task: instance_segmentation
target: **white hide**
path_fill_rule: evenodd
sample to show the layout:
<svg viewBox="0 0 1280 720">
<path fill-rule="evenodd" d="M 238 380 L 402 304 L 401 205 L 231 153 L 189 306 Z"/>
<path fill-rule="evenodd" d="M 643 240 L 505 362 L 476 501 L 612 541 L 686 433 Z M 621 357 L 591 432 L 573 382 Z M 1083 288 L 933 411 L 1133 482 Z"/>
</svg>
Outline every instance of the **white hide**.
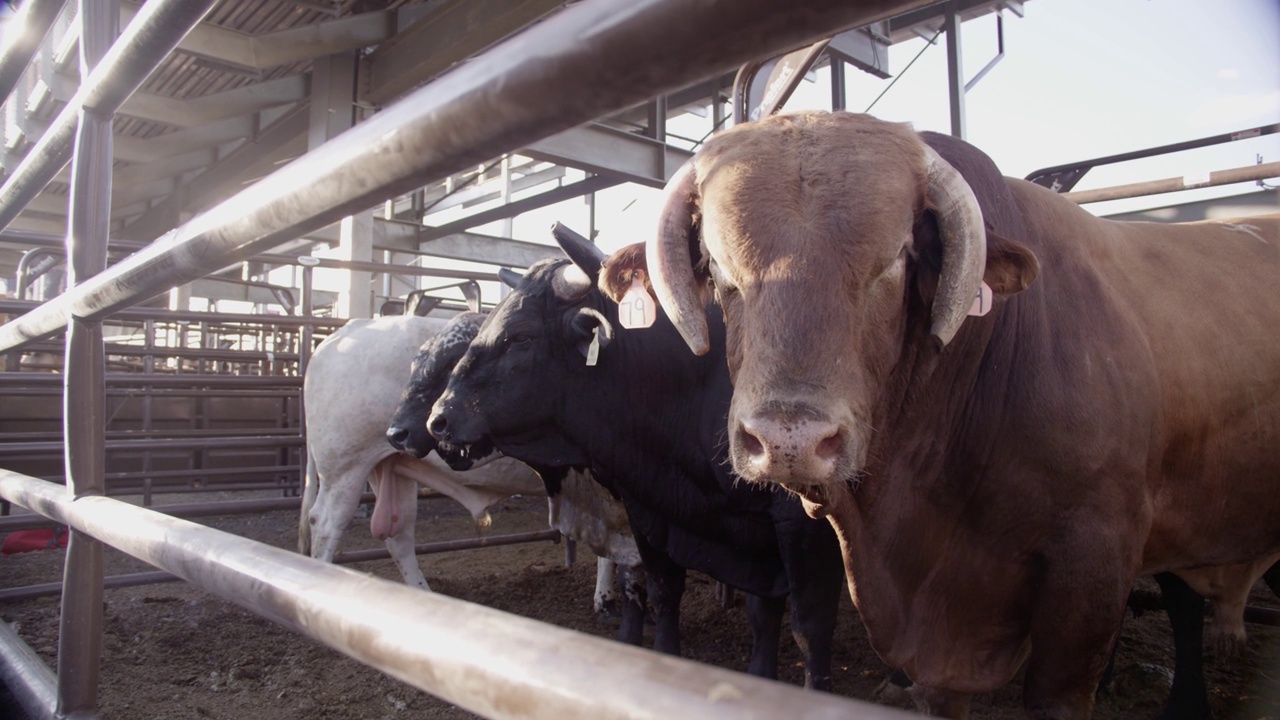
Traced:
<svg viewBox="0 0 1280 720">
<path fill-rule="evenodd" d="M 488 507 L 514 494 L 546 495 L 539 476 L 523 464 L 505 457 L 463 473 L 450 470 L 434 453 L 421 461 L 394 450 L 384 436 L 410 373 L 411 364 L 422 343 L 446 325 L 444 320 L 407 316 L 351 320 L 318 346 L 306 370 L 303 393 L 307 440 L 307 472 L 299 532 L 299 549 L 327 562 L 333 561 L 343 532 L 353 516 L 366 483 L 375 483 L 375 467 L 395 473 L 396 501 L 391 509 L 398 519 L 384 542 L 408 584 L 429 589 L 414 553 L 414 527 L 417 509 L 417 484 L 437 490 L 463 504 L 482 528 L 489 525 Z"/>
<path fill-rule="evenodd" d="M 561 493 L 551 502 L 549 523 L 566 537 L 566 550 L 571 554 L 575 543 L 582 543 L 599 558 L 594 604 L 596 613 L 605 613 L 605 608 L 618 598 L 614 564 L 630 568 L 634 577 L 639 578 L 642 565 L 624 508 L 621 503 L 586 473 L 570 472 L 561 482 Z"/>
</svg>

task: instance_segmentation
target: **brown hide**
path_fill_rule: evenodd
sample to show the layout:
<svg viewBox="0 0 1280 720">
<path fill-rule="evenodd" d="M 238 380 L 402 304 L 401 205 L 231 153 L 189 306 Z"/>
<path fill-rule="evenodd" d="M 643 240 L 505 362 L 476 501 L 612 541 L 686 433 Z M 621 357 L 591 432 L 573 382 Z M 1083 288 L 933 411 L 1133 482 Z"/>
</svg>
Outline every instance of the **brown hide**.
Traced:
<svg viewBox="0 0 1280 720">
<path fill-rule="evenodd" d="M 750 481 L 781 482 L 829 517 L 842 538 L 851 591 L 878 653 L 923 685 L 962 694 L 1001 686 L 1027 661 L 1025 700 L 1031 712 L 1086 717 L 1134 577 L 1163 570 L 1255 562 L 1280 550 L 1280 304 L 1271 300 L 1280 270 L 1280 216 L 1185 226 L 1101 221 L 1047 190 L 1016 180 L 1004 181 L 1027 234 L 1017 238 L 989 234 L 986 278 L 1001 294 L 989 316 L 968 319 L 945 349 L 929 341 L 929 303 L 938 272 L 937 230 L 925 201 L 921 141 L 909 127 L 849 114 L 806 113 L 745 124 L 714 138 L 693 161 L 702 250 L 728 325 L 729 363 L 736 384 L 728 430 L 735 469 Z M 764 447 L 777 452 L 777 461 L 751 463 Z"/>
</svg>

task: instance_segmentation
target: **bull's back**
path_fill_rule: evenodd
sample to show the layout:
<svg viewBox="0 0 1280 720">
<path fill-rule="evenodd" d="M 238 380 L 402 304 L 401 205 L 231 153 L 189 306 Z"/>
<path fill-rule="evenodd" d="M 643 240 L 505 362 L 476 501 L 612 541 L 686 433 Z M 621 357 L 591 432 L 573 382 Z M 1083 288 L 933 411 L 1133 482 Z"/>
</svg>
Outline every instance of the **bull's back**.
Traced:
<svg viewBox="0 0 1280 720">
<path fill-rule="evenodd" d="M 1123 223 L 1097 219 L 1042 190 L 1015 185 L 1022 202 L 1047 207 L 1033 229 L 1033 247 L 1045 264 L 1042 278 L 1053 288 L 1045 308 L 1054 315 L 1081 313 L 1097 329 L 1074 340 L 1075 349 L 1100 359 L 1131 380 L 1130 389 L 1111 399 L 1097 398 L 1103 423 L 1120 417 L 1149 425 L 1149 440 L 1132 451 L 1145 454 L 1145 497 L 1153 520 L 1144 555 L 1144 570 L 1154 571 L 1192 564 L 1221 564 L 1246 561 L 1254 553 L 1280 549 L 1280 424 L 1280 304 L 1270 299 L 1280 272 L 1280 216 L 1185 224 Z M 1072 274 L 1068 282 L 1053 275 Z"/>
</svg>

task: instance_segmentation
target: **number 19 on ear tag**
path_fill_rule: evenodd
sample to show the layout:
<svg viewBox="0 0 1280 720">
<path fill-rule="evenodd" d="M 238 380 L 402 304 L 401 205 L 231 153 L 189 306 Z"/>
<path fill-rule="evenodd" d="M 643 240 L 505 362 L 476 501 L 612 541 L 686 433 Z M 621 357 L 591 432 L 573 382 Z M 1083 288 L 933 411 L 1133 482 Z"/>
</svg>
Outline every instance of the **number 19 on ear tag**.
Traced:
<svg viewBox="0 0 1280 720">
<path fill-rule="evenodd" d="M 640 278 L 637 276 L 619 304 L 619 322 L 626 329 L 647 328 L 652 326 L 656 319 L 656 303 L 646 290 Z"/>
<path fill-rule="evenodd" d="M 970 309 L 967 315 L 980 317 L 986 315 L 992 307 L 993 297 L 993 291 L 984 280 L 981 285 Z"/>
</svg>

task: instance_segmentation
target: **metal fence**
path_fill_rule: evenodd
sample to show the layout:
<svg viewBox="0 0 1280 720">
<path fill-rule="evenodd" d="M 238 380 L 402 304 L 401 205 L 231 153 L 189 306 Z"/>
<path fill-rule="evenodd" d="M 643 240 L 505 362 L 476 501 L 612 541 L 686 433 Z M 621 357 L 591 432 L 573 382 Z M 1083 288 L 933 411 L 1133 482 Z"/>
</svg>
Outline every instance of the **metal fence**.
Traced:
<svg viewBox="0 0 1280 720">
<path fill-rule="evenodd" d="M 0 496 L 70 526 L 56 676 L 6 626 L 0 627 L 0 672 L 33 717 L 94 716 L 102 626 L 102 546 L 105 542 L 413 685 L 491 718 L 877 718 L 902 717 L 897 711 L 785 686 L 586 636 L 361 575 L 103 496 L 104 317 L 469 166 L 758 58 L 800 46 L 839 29 L 861 25 L 931 4 L 931 0 L 812 0 L 803 4 L 784 0 L 583 0 L 502 42 L 116 264 L 106 269 L 111 116 L 212 5 L 214 0 L 147 0 L 119 40 L 114 40 L 115 0 L 81 0 L 82 86 L 24 161 L 0 188 L 0 231 L 68 161 L 72 162 L 68 248 L 69 290 L 0 328 L 0 352 L 17 349 L 67 328 L 65 400 L 82 410 L 65 420 L 67 488 L 9 471 L 0 471 Z M 18 51 L 0 58 L 0 78 L 31 59 Z"/>
</svg>

